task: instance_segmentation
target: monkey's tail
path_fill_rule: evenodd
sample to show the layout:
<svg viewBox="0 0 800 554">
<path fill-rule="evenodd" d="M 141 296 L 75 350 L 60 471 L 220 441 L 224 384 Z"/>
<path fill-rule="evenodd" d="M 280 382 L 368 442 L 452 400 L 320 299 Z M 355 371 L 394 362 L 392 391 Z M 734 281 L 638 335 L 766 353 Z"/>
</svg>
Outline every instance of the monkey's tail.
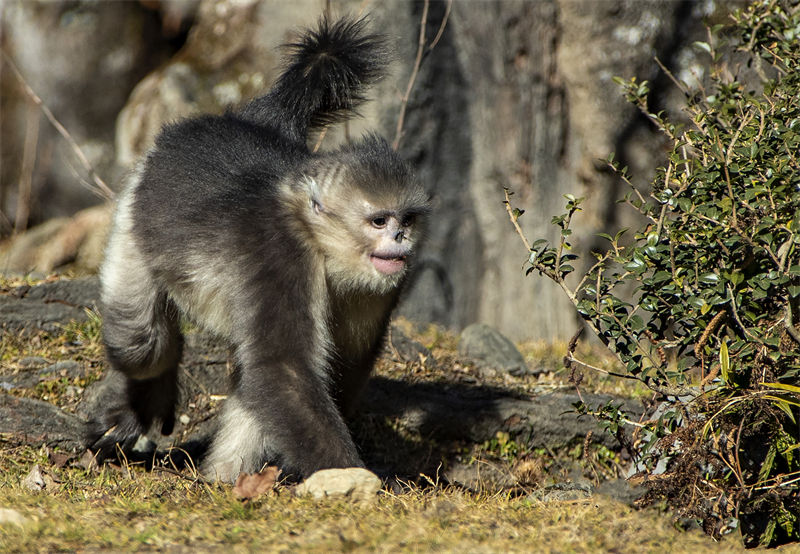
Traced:
<svg viewBox="0 0 800 554">
<path fill-rule="evenodd" d="M 286 45 L 291 50 L 286 66 L 270 93 L 253 101 L 244 108 L 242 115 L 247 119 L 261 124 L 271 123 L 291 132 L 301 139 L 305 139 L 309 130 L 347 119 L 364 100 L 365 89 L 379 78 L 384 71 L 388 55 L 383 36 L 366 33 L 367 19 L 344 18 L 334 22 L 322 17 L 316 29 L 308 29 L 297 42 Z"/>
</svg>

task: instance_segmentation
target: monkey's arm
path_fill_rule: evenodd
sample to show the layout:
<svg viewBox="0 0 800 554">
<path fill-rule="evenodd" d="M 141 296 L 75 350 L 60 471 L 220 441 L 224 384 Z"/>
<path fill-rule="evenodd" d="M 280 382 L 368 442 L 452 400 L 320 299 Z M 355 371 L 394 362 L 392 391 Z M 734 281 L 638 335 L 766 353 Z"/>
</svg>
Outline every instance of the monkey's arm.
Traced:
<svg viewBox="0 0 800 554">
<path fill-rule="evenodd" d="M 301 279 L 285 267 L 279 280 L 274 273 L 255 278 L 263 283 L 267 279 L 273 286 L 260 286 L 261 295 L 254 301 L 238 305 L 233 340 L 237 362 L 233 390 L 222 411 L 220 427 L 204 467 L 208 477 L 233 481 L 240 471 L 252 472 L 260 470 L 264 463 L 276 463 L 287 475 L 306 476 L 321 468 L 363 466 L 343 419 L 330 393 L 325 307 L 319 292 L 312 291 L 307 278 Z"/>
</svg>

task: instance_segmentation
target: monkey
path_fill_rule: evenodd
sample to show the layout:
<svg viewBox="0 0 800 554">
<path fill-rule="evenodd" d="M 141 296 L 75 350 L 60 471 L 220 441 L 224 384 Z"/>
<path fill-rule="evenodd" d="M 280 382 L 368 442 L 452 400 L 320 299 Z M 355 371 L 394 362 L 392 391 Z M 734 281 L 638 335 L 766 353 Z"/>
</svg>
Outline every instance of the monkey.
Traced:
<svg viewBox="0 0 800 554">
<path fill-rule="evenodd" d="M 268 463 L 278 465 L 286 475 L 303 478 L 320 469 L 365 466 L 346 425 L 380 351 L 389 320 L 413 266 L 431 208 L 430 197 L 410 166 L 375 133 L 328 151 L 312 152 L 308 146 L 310 133 L 353 116 L 365 98 L 365 90 L 385 73 L 387 53 L 385 38 L 368 32 L 366 19 L 344 18 L 332 22 L 323 16 L 315 29 L 307 29 L 290 48 L 284 68 L 271 89 L 239 109 L 220 115 L 201 115 L 165 125 L 119 195 L 104 261 L 100 269 L 102 333 L 113 393 L 88 423 L 88 447 L 103 461 L 129 450 L 156 425 L 165 436 L 173 431 L 178 369 L 182 353 L 182 317 L 223 338 L 230 345 L 234 362 L 231 388 L 200 471 L 211 479 L 233 482 L 241 472 L 254 473 Z"/>
</svg>

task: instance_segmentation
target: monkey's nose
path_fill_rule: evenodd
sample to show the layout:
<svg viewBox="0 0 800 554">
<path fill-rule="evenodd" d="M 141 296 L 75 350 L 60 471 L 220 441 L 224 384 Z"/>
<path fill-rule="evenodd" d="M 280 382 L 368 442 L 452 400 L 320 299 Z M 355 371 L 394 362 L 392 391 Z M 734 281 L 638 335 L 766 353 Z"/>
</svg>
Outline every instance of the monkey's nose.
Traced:
<svg viewBox="0 0 800 554">
<path fill-rule="evenodd" d="M 394 240 L 397 242 L 402 242 L 402 241 L 404 238 L 404 232 L 403 230 L 399 230 L 394 237 Z"/>
</svg>

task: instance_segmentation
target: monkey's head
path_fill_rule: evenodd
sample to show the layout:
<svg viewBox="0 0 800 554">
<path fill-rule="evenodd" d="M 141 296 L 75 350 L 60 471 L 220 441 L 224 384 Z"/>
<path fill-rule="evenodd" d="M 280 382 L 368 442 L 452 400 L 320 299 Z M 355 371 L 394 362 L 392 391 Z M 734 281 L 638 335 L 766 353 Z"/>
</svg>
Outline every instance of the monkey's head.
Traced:
<svg viewBox="0 0 800 554">
<path fill-rule="evenodd" d="M 383 139 L 371 136 L 360 142 L 316 158 L 306 174 L 305 220 L 313 242 L 323 256 L 329 282 L 338 289 L 353 291 L 361 290 L 379 294 L 388 293 L 400 285 L 421 242 L 430 206 L 429 197 L 406 163 L 402 161 Z"/>
</svg>

